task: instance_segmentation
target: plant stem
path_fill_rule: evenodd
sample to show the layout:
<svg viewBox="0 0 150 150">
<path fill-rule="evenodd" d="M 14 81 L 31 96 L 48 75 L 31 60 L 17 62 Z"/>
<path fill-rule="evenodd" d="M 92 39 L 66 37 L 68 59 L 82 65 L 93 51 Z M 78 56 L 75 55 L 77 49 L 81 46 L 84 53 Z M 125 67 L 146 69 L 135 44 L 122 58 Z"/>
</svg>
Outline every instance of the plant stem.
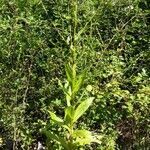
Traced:
<svg viewBox="0 0 150 150">
<path fill-rule="evenodd" d="M 13 129 L 14 127 L 13 133 L 14 131 L 13 138 L 13 150 L 15 150 L 16 146 L 16 117 L 14 113 L 13 118 L 14 120 L 14 124 Z"/>
<path fill-rule="evenodd" d="M 76 57 L 77 43 L 76 39 L 77 27 L 77 0 L 70 0 L 70 9 L 71 13 L 70 11 L 71 17 L 71 41 L 70 46 L 71 58 L 71 62 L 70 62 L 72 67 L 73 81 L 72 79 L 71 89 L 72 91 L 71 99 L 72 103 L 75 97 L 75 95 L 73 91 L 75 82 L 76 82 Z M 73 136 L 74 129 L 73 129 L 74 127 L 74 125 L 71 120 L 70 125 L 69 140 L 68 145 L 69 149 L 72 150 L 74 149 Z"/>
<path fill-rule="evenodd" d="M 70 48 L 72 55 L 72 64 L 75 64 L 76 58 L 76 39 L 77 25 L 77 0 L 71 0 L 71 5 L 70 3 L 71 10 L 70 8 L 71 12 L 70 11 L 71 15 L 71 41 Z"/>
</svg>

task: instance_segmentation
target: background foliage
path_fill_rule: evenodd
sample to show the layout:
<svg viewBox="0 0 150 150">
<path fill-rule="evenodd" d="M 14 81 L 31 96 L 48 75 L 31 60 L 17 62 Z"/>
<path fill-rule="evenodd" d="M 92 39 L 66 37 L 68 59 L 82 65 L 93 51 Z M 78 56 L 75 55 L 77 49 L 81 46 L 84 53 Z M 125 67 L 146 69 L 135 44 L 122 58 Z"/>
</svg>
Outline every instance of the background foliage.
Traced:
<svg viewBox="0 0 150 150">
<path fill-rule="evenodd" d="M 81 72 L 84 68 L 88 68 L 85 84 L 81 87 L 90 91 L 90 95 L 95 97 L 94 103 L 90 109 L 80 120 L 78 126 L 81 128 L 85 127 L 95 132 L 99 133 L 102 137 L 101 145 L 95 145 L 84 147 L 86 149 L 112 150 L 116 148 L 121 149 L 142 149 L 150 144 L 149 133 L 150 118 L 149 120 L 150 91 L 150 4 L 149 0 L 78 0 L 77 37 L 77 43 L 78 47 L 77 54 L 77 58 L 78 72 Z M 8 142 L 13 142 L 14 149 L 33 149 L 35 143 L 39 140 L 46 143 L 46 138 L 40 133 L 40 129 L 44 128 L 44 124 L 49 122 L 49 118 L 48 110 L 55 110 L 57 114 L 62 115 L 64 100 L 64 96 L 58 84 L 58 79 L 64 82 L 65 76 L 64 64 L 71 60 L 71 54 L 68 47 L 70 41 L 71 31 L 71 18 L 70 7 L 71 1 L 65 0 L 57 0 L 53 1 L 45 0 L 0 0 L 0 97 L 0 139 L 2 140 L 1 149 L 7 149 Z M 60 145 L 58 146 L 52 141 L 48 143 L 54 149 L 61 149 Z M 55 125 L 51 124 L 49 127 L 57 133 Z"/>
</svg>

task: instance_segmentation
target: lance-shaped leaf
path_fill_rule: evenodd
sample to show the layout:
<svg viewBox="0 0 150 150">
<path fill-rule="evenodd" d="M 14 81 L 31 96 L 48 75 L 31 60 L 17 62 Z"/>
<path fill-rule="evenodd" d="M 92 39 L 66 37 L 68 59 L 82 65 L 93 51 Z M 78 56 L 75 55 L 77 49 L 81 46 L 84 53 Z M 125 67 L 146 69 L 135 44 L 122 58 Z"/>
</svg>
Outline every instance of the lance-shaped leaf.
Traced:
<svg viewBox="0 0 150 150">
<path fill-rule="evenodd" d="M 74 94 L 78 92 L 80 88 L 83 83 L 85 77 L 85 73 L 84 71 L 81 75 L 80 74 L 74 84 L 73 91 Z"/>
<path fill-rule="evenodd" d="M 59 124 L 63 124 L 63 120 L 59 117 L 54 114 L 53 112 L 49 111 L 51 118 L 54 122 L 55 123 Z"/>
<path fill-rule="evenodd" d="M 71 66 L 68 64 L 67 65 L 66 63 L 65 68 L 67 79 L 69 82 L 70 83 L 72 83 L 73 78 L 73 74 Z"/>
<path fill-rule="evenodd" d="M 75 111 L 74 116 L 73 122 L 76 122 L 84 113 L 89 107 L 92 103 L 94 99 L 94 97 L 91 97 L 87 99 L 80 103 L 78 107 L 77 107 Z"/>
<path fill-rule="evenodd" d="M 65 112 L 65 116 L 64 120 L 66 125 L 68 125 L 72 123 L 74 118 L 74 109 L 71 105 L 70 107 L 66 108 Z"/>
</svg>

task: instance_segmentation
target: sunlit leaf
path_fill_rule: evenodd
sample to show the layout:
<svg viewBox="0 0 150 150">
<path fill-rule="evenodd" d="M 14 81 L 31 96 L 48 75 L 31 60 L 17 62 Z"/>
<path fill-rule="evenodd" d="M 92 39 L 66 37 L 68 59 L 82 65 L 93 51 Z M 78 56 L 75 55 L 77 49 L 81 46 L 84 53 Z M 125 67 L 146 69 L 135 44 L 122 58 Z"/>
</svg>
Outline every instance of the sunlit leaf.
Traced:
<svg viewBox="0 0 150 150">
<path fill-rule="evenodd" d="M 56 116 L 53 112 L 49 111 L 51 118 L 54 122 L 60 124 L 58 123 L 63 123 L 63 121 L 60 117 Z"/>
<path fill-rule="evenodd" d="M 82 116 L 92 103 L 94 99 L 94 97 L 91 97 L 87 99 L 82 102 L 81 101 L 81 105 L 80 103 L 79 105 L 76 109 L 74 114 L 74 118 L 73 122 L 75 122 Z"/>
<path fill-rule="evenodd" d="M 73 136 L 76 140 L 77 143 L 79 143 L 79 145 L 83 145 L 90 144 L 93 142 L 100 144 L 101 144 L 100 140 L 99 140 L 93 135 L 92 134 L 90 131 L 86 130 L 75 130 L 73 134 Z"/>
<path fill-rule="evenodd" d="M 73 122 L 74 116 L 74 109 L 71 105 L 70 107 L 66 108 L 65 113 L 65 119 L 64 117 L 65 124 L 69 124 Z"/>
<path fill-rule="evenodd" d="M 67 80 L 71 83 L 73 79 L 73 74 L 72 69 L 70 65 L 71 64 L 66 64 L 65 67 L 66 74 L 67 78 Z"/>
<path fill-rule="evenodd" d="M 85 76 L 85 71 L 83 74 L 79 75 L 76 81 L 75 82 L 73 89 L 73 93 L 77 93 L 83 83 Z"/>
</svg>

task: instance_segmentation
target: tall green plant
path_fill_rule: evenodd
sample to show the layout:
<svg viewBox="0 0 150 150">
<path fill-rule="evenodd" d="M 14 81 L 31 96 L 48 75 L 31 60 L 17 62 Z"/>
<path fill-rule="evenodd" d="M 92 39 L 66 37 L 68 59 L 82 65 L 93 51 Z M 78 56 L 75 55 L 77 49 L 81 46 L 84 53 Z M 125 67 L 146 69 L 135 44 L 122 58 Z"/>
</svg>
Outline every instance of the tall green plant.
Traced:
<svg viewBox="0 0 150 150">
<path fill-rule="evenodd" d="M 98 136 L 94 135 L 89 131 L 84 129 L 82 130 L 78 129 L 75 125 L 78 121 L 78 120 L 88 109 L 92 103 L 94 99 L 94 97 L 86 97 L 86 99 L 83 99 L 83 95 L 80 96 L 76 102 L 77 95 L 80 90 L 85 78 L 86 71 L 84 71 L 80 74 L 78 76 L 77 71 L 76 57 L 77 53 L 77 24 L 78 19 L 77 16 L 77 0 L 72 0 L 70 1 L 71 21 L 71 32 L 70 47 L 71 57 L 70 62 L 65 65 L 66 77 L 66 83 L 63 85 L 61 81 L 59 79 L 59 84 L 62 89 L 65 96 L 66 104 L 65 108 L 64 109 L 64 117 L 62 118 L 58 117 L 54 112 L 50 111 L 49 111 L 51 118 L 52 121 L 60 127 L 66 129 L 63 137 L 50 131 L 48 131 L 45 127 L 44 132 L 48 138 L 54 140 L 58 142 L 67 150 L 71 150 L 75 149 L 79 146 L 82 145 L 89 144 L 92 142 L 100 143 L 99 139 L 98 141 Z"/>
</svg>

